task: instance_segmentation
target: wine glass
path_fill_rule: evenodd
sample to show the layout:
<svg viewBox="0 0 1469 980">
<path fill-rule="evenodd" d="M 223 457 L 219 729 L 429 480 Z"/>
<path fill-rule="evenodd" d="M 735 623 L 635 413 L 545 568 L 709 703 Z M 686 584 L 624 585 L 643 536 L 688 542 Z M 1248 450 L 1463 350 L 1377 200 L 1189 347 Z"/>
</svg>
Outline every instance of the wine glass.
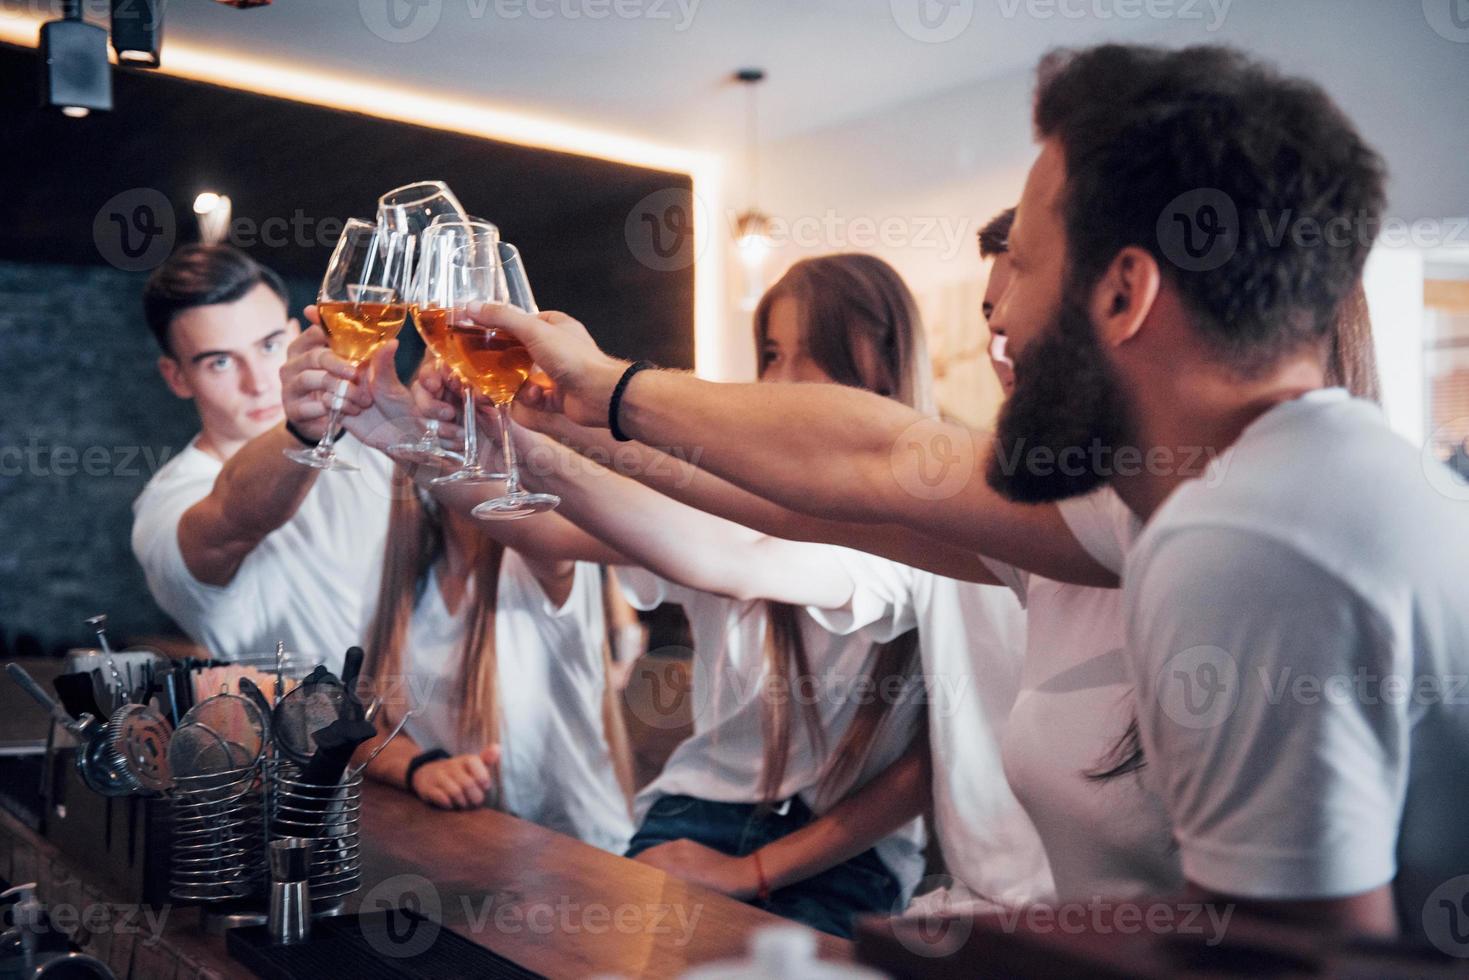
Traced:
<svg viewBox="0 0 1469 980">
<path fill-rule="evenodd" d="M 332 254 L 318 294 L 318 312 L 332 352 L 357 367 L 386 342 L 396 337 L 407 317 L 406 290 L 411 237 L 374 222 L 354 218 L 347 221 Z M 357 470 L 356 466 L 337 457 L 332 446 L 350 381 L 342 379 L 332 402 L 327 427 L 315 448 L 286 450 L 284 455 L 296 462 L 322 470 Z"/>
<path fill-rule="evenodd" d="M 500 440 L 504 451 L 506 475 L 505 493 L 476 505 L 471 512 L 473 516 L 486 520 L 518 519 L 553 509 L 561 502 L 555 494 L 528 492 L 521 488 L 517 461 L 510 429 L 510 408 L 516 393 L 534 368 L 529 352 L 517 339 L 504 330 L 488 330 L 485 345 L 498 351 L 493 370 L 494 382 L 486 390 L 496 409 Z M 534 314 L 538 311 L 519 251 L 514 245 L 501 241 L 496 244 L 508 303 L 525 312 Z"/>
<path fill-rule="evenodd" d="M 458 470 L 429 481 L 436 485 L 456 483 L 474 484 L 503 481 L 505 474 L 488 471 L 480 461 L 476 415 L 476 387 L 472 377 L 476 369 L 470 357 L 479 355 L 463 342 L 457 329 L 469 324 L 464 309 L 472 302 L 504 302 L 504 281 L 499 271 L 498 230 L 491 224 L 474 220 L 435 222 L 426 234 L 423 296 L 425 304 L 424 320 L 444 361 L 463 385 L 464 463 Z"/>
<path fill-rule="evenodd" d="M 390 190 L 378 199 L 379 222 L 411 236 L 412 262 L 417 265 L 424 251 L 422 237 L 434 220 L 441 218 L 461 220 L 467 218 L 464 208 L 443 181 L 421 181 Z M 447 462 L 464 462 L 459 454 L 442 448 L 439 444 L 439 419 L 429 419 L 419 440 L 394 443 L 385 450 L 394 459 L 409 463 L 436 464 Z M 428 341 L 414 308 L 416 304 L 410 296 L 410 313 L 419 332 L 427 345 Z M 442 363 L 440 356 L 430 345 L 430 352 L 437 363 Z"/>
</svg>

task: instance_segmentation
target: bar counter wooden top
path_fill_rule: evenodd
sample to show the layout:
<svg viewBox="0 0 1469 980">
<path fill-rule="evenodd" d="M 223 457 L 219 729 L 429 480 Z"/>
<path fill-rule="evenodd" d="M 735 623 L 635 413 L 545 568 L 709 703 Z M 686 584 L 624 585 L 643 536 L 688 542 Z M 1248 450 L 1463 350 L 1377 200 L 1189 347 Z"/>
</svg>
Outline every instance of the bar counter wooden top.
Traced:
<svg viewBox="0 0 1469 980">
<path fill-rule="evenodd" d="M 676 977 L 694 965 L 746 955 L 751 934 L 760 927 L 790 923 L 766 912 L 493 809 L 451 812 L 434 809 L 402 791 L 369 782 L 364 787 L 362 826 L 362 887 L 345 902 L 347 913 L 403 906 L 423 913 L 470 940 L 549 978 L 578 978 L 591 976 Z M 247 978 L 251 974 L 227 953 L 224 937 L 204 933 L 192 908 L 170 909 L 162 922 L 162 943 L 117 939 L 104 949 L 83 944 L 113 967 L 119 977 Z M 41 898 L 48 903 L 81 904 L 84 893 L 115 904 L 87 871 L 8 814 L 0 813 L 0 844 L 8 845 L 4 868 L 20 880 L 42 879 Z M 818 932 L 818 946 L 824 959 L 851 960 L 852 944 Z"/>
<path fill-rule="evenodd" d="M 456 932 L 548 977 L 583 977 L 600 973 L 630 977 L 675 977 L 696 964 L 746 955 L 751 934 L 762 926 L 790 923 L 766 912 L 506 814 L 491 810 L 437 811 L 404 792 L 371 783 L 365 788 L 363 886 L 348 906 L 369 909 L 407 903 L 401 897 L 418 888 L 419 898 L 440 903 L 440 920 Z M 823 958 L 850 960 L 851 943 L 818 933 Z"/>
</svg>

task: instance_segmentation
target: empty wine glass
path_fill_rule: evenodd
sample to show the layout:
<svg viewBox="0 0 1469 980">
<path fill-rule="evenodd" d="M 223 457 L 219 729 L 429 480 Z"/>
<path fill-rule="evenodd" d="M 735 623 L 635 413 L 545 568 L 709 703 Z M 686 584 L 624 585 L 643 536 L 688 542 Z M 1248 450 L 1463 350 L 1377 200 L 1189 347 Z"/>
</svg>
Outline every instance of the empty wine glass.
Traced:
<svg viewBox="0 0 1469 980">
<path fill-rule="evenodd" d="M 377 223 L 354 218 L 347 221 L 330 259 L 318 295 L 318 312 L 332 352 L 357 368 L 383 344 L 397 336 L 407 316 L 406 291 L 410 237 Z M 337 456 L 332 447 L 350 381 L 342 379 L 332 402 L 326 429 L 315 448 L 286 450 L 284 455 L 298 463 L 322 470 L 354 470 L 358 468 Z"/>
</svg>

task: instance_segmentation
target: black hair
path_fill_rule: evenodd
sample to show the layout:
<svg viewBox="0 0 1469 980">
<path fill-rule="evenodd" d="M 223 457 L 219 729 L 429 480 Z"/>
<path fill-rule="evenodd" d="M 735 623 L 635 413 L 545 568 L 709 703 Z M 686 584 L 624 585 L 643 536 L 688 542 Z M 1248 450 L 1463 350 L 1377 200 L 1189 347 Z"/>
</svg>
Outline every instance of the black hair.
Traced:
<svg viewBox="0 0 1469 980">
<path fill-rule="evenodd" d="M 222 244 L 192 244 L 178 249 L 150 275 L 143 292 L 143 310 L 149 327 L 162 352 L 170 357 L 174 355 L 169 338 L 169 326 L 179 313 L 195 307 L 234 302 L 259 284 L 265 284 L 289 306 L 289 299 L 284 282 L 278 273 L 262 265 L 235 247 Z"/>
<path fill-rule="evenodd" d="M 994 216 L 978 233 L 980 255 L 982 259 L 988 259 L 1008 252 L 1008 241 L 1015 217 L 1016 209 L 1011 207 Z"/>
<path fill-rule="evenodd" d="M 1052 51 L 1041 62 L 1033 115 L 1038 137 L 1058 142 L 1067 170 L 1059 206 L 1067 238 L 1067 286 L 1087 290 L 1123 247 L 1138 246 L 1154 255 L 1216 357 L 1244 377 L 1256 376 L 1288 353 L 1325 342 L 1339 308 L 1359 279 L 1386 201 L 1384 164 L 1319 85 L 1289 77 L 1228 47 L 1200 46 L 1174 50 L 1140 46 L 1106 45 L 1087 49 Z M 1195 230 L 1217 249 L 1197 262 Z"/>
</svg>

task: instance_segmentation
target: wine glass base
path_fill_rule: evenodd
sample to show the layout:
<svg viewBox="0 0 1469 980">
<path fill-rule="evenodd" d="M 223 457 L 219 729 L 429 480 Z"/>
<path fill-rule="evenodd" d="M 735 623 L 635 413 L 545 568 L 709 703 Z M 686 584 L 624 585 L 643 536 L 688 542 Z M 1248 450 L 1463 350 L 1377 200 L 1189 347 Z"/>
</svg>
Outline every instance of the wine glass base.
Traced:
<svg viewBox="0 0 1469 980">
<path fill-rule="evenodd" d="M 542 493 L 520 493 L 493 498 L 476 505 L 471 511 L 472 516 L 482 520 L 512 520 L 524 518 L 552 510 L 561 502 L 559 496 Z"/>
<path fill-rule="evenodd" d="M 431 479 L 429 484 L 439 486 L 456 484 L 473 485 L 503 482 L 506 478 L 505 474 L 491 473 L 490 472 L 461 469 L 449 474 Z"/>
<path fill-rule="evenodd" d="M 420 442 L 391 445 L 384 452 L 398 462 L 422 465 L 437 465 L 452 464 L 461 466 L 465 463 L 462 454 L 453 451 L 435 447 L 424 447 Z"/>
<path fill-rule="evenodd" d="M 294 462 L 320 470 L 329 470 L 347 472 L 358 471 L 359 467 L 340 458 L 330 451 L 323 453 L 314 448 L 306 449 L 298 449 L 284 450 L 283 455 Z"/>
</svg>

